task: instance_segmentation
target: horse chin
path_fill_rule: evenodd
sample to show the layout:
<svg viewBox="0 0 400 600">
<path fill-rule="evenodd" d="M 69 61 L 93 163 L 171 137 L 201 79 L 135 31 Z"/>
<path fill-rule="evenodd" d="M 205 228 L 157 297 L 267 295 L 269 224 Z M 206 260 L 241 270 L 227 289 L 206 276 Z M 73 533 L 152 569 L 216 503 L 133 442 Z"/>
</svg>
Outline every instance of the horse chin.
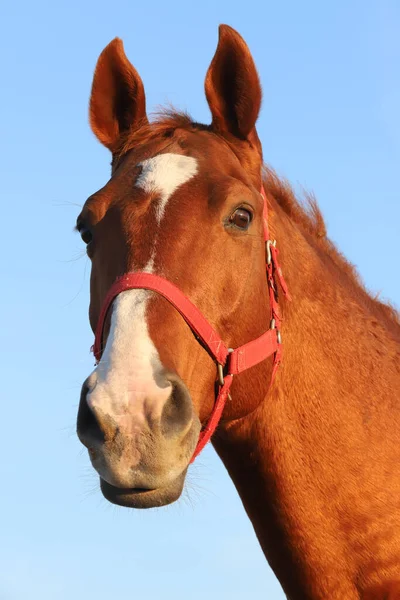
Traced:
<svg viewBox="0 0 400 600">
<path fill-rule="evenodd" d="M 104 497 L 110 502 L 119 506 L 142 509 L 152 508 L 164 506 L 172 503 L 179 499 L 182 492 L 186 474 L 186 469 L 178 478 L 164 487 L 154 489 L 132 488 L 121 488 L 111 485 L 100 477 L 100 486 Z"/>
</svg>

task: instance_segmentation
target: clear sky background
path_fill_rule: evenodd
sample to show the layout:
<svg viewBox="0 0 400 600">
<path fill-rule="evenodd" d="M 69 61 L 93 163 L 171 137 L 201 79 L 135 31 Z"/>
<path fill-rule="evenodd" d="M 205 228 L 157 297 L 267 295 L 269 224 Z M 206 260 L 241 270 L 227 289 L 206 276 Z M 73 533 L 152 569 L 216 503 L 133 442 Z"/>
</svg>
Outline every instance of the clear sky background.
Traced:
<svg viewBox="0 0 400 600">
<path fill-rule="evenodd" d="M 85 197 L 104 185 L 109 175 L 109 154 L 93 137 L 87 123 L 87 104 L 95 62 L 103 47 L 115 36 L 123 37 L 127 54 L 144 79 L 150 109 L 167 102 L 188 110 L 196 120 L 210 122 L 202 82 L 217 43 L 217 24 L 224 22 L 238 29 L 246 39 L 256 60 L 264 89 L 264 103 L 258 126 L 267 161 L 300 190 L 302 186 L 315 191 L 326 218 L 329 234 L 359 270 L 369 288 L 400 305 L 399 251 L 400 65 L 400 5 L 398 0 L 274 1 L 233 0 L 169 1 L 16 1 L 0 3 L 1 298 L 1 333 L 2 347 L 0 467 L 0 600 L 108 600 L 112 598 L 187 599 L 283 599 L 281 588 L 268 567 L 231 482 L 211 448 L 191 467 L 184 499 L 170 507 L 140 513 L 110 506 L 100 495 L 96 477 L 74 434 L 80 385 L 94 364 L 88 349 L 93 341 L 87 318 L 89 265 L 79 238 L 71 229 Z"/>
</svg>

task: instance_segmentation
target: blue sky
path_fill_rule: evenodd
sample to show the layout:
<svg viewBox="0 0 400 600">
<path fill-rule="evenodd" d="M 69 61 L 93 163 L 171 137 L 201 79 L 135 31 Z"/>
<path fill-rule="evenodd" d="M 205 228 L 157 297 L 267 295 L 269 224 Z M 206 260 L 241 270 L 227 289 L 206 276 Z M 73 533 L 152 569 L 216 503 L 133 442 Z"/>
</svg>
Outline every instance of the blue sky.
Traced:
<svg viewBox="0 0 400 600">
<path fill-rule="evenodd" d="M 356 266 L 370 289 L 400 305 L 400 279 L 398 275 L 400 206 L 398 185 L 400 150 L 400 6 L 397 0 L 270 1 L 128 2 L 90 1 L 48 2 L 4 2 L 0 10 L 0 32 L 2 93 L 0 98 L 2 234 L 0 238 L 2 285 L 1 306 L 2 362 L 1 495 L 0 600 L 108 600 L 116 596 L 174 599 L 282 599 L 281 589 L 266 563 L 231 482 L 210 447 L 190 470 L 187 492 L 178 504 L 159 510 L 136 512 L 110 506 L 99 494 L 96 477 L 74 434 L 80 384 L 93 366 L 89 350 L 93 338 L 87 320 L 89 266 L 80 241 L 72 230 L 81 203 L 109 179 L 109 153 L 97 143 L 87 124 L 87 104 L 93 70 L 100 51 L 116 34 L 124 39 L 127 54 L 144 79 L 150 110 L 167 101 L 189 111 L 197 121 L 210 121 L 203 91 L 203 80 L 217 43 L 217 25 L 223 21 L 238 29 L 246 39 L 256 60 L 264 89 L 264 103 L 258 126 L 266 160 L 299 189 L 306 187 L 315 191 L 327 220 L 329 235 Z"/>
</svg>

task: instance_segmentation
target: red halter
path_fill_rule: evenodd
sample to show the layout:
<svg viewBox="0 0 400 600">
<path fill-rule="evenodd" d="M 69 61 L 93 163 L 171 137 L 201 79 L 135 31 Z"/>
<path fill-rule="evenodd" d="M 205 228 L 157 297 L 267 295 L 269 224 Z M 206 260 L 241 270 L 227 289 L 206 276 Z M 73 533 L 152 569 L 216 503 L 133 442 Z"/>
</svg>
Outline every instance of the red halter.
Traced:
<svg viewBox="0 0 400 600">
<path fill-rule="evenodd" d="M 263 228 L 266 247 L 266 267 L 271 316 L 270 329 L 257 338 L 235 349 L 227 348 L 218 334 L 198 309 L 185 295 L 182 291 L 165 278 L 154 274 L 142 272 L 130 272 L 119 277 L 110 288 L 104 301 L 96 329 L 93 351 L 98 364 L 102 354 L 102 339 L 105 320 L 112 303 L 121 292 L 131 289 L 148 289 L 161 295 L 170 302 L 185 320 L 197 338 L 200 339 L 217 364 L 219 391 L 213 410 L 206 424 L 202 429 L 191 462 L 193 462 L 212 436 L 220 420 L 232 384 L 233 376 L 261 362 L 274 354 L 271 384 L 281 360 L 282 352 L 280 328 L 281 318 L 278 302 L 275 275 L 286 297 L 291 299 L 278 261 L 278 252 L 275 241 L 269 239 L 267 200 L 263 186 L 261 192 L 264 201 L 263 212 Z"/>
</svg>

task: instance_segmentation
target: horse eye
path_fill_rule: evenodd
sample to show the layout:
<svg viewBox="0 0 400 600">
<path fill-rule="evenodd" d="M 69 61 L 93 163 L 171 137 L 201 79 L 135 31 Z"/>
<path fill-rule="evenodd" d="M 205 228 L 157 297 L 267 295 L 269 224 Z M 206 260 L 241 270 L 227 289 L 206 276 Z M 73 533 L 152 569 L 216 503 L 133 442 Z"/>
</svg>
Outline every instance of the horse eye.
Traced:
<svg viewBox="0 0 400 600">
<path fill-rule="evenodd" d="M 237 208 L 230 218 L 230 223 L 231 223 L 240 229 L 244 230 L 248 229 L 253 217 L 252 213 L 248 210 L 244 208 Z"/>
<path fill-rule="evenodd" d="M 89 244 L 90 243 L 92 239 L 92 235 L 89 229 L 82 227 L 79 231 L 80 235 L 82 239 L 85 244 Z"/>
</svg>

